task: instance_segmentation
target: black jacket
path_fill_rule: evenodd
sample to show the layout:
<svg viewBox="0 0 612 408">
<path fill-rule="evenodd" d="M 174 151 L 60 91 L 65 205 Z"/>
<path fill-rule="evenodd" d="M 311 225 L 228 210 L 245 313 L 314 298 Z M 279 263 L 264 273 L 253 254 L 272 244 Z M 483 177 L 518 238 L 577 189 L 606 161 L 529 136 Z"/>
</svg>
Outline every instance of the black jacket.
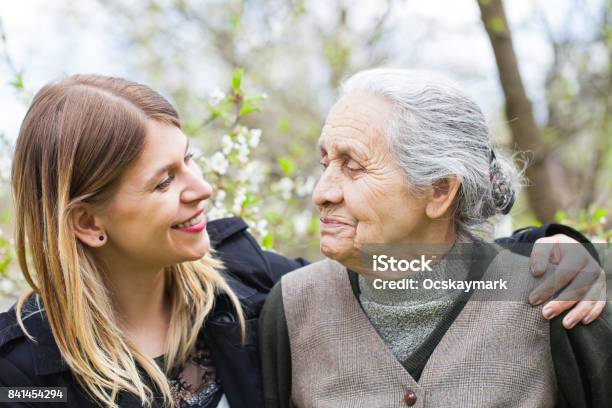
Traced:
<svg viewBox="0 0 612 408">
<path fill-rule="evenodd" d="M 218 257 L 225 263 L 224 277 L 243 305 L 247 324 L 247 336 L 245 345 L 241 347 L 239 325 L 229 301 L 222 294 L 217 298 L 215 307 L 203 328 L 203 332 L 229 403 L 234 408 L 254 408 L 263 407 L 262 385 L 257 336 L 258 332 L 258 317 L 267 294 L 283 274 L 307 264 L 305 260 L 300 258 L 292 260 L 271 252 L 263 251 L 248 232 L 246 223 L 241 218 L 229 218 L 210 222 L 206 227 Z M 30 333 L 37 339 L 37 343 L 28 340 L 17 325 L 14 308 L 0 315 L 0 387 L 56 386 L 67 387 L 68 403 L 1 404 L 2 406 L 21 407 L 79 407 L 98 406 L 85 397 L 61 357 L 41 308 L 33 296 L 23 310 L 24 324 Z M 547 225 L 540 228 L 522 231 L 506 239 L 503 243 L 508 246 L 516 242 L 532 242 L 541 237 L 561 232 L 572 236 L 582 242 L 587 240 L 572 229 Z M 118 401 L 121 407 L 141 407 L 138 398 L 123 392 Z"/>
</svg>

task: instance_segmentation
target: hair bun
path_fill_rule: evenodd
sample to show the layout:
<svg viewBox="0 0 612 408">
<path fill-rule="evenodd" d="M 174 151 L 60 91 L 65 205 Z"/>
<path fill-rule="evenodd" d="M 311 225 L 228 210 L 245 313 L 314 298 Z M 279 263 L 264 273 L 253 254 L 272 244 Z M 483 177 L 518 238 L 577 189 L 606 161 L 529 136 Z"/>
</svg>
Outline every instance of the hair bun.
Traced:
<svg viewBox="0 0 612 408">
<path fill-rule="evenodd" d="M 509 213 L 512 208 L 515 201 L 515 193 L 507 179 L 500 169 L 494 151 L 491 149 L 490 166 L 489 170 L 490 174 L 490 179 L 492 186 L 492 196 L 494 205 L 497 211 L 505 215 Z"/>
</svg>

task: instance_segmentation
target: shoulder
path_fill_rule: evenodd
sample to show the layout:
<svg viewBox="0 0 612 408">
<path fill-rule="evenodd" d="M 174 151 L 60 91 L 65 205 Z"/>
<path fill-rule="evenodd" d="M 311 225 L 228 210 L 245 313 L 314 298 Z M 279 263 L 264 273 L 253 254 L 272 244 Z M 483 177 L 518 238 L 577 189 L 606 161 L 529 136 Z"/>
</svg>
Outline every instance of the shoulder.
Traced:
<svg viewBox="0 0 612 408">
<path fill-rule="evenodd" d="M 478 240 L 474 242 L 474 256 L 477 260 L 482 258 L 489 259 L 488 264 L 488 269 L 497 271 L 499 273 L 512 276 L 517 275 L 529 270 L 529 258 L 523 254 L 515 252 L 508 248 L 502 246 L 497 243 L 486 242 Z"/>
<path fill-rule="evenodd" d="M 262 249 L 254 238 L 248 231 L 248 224 L 241 218 L 235 217 L 214 220 L 207 224 L 207 230 L 216 257 L 222 261 L 225 267 L 224 274 L 230 285 L 239 295 L 244 291 L 246 296 L 250 289 L 266 294 L 283 275 L 308 263 L 301 258 L 291 259 Z"/>
<path fill-rule="evenodd" d="M 509 249 L 505 249 L 496 245 L 492 245 L 497 251 L 494 259 L 493 260 L 492 265 L 499 268 L 510 269 L 514 268 L 515 271 L 527 271 L 529 268 L 529 259 L 527 256 L 517 253 L 513 252 Z"/>
<path fill-rule="evenodd" d="M 326 258 L 295 270 L 283 276 L 281 282 L 293 283 L 298 282 L 308 285 L 308 284 L 313 285 L 317 284 L 323 280 L 335 279 L 345 273 L 346 273 L 346 268 L 338 262 L 327 258 Z"/>
<path fill-rule="evenodd" d="M 0 314 L 0 385 L 23 386 L 33 386 L 36 382 L 36 369 L 33 357 L 35 351 L 33 342 L 27 337 L 17 322 L 15 310 L 15 305 L 7 311 Z M 22 317 L 25 323 L 31 316 L 32 311 L 24 310 Z"/>
<path fill-rule="evenodd" d="M 318 290 L 318 288 L 327 286 L 329 280 L 341 278 L 343 274 L 346 275 L 346 270 L 341 264 L 326 258 L 326 259 L 313 263 L 286 274 L 273 288 L 270 292 L 266 300 L 262 313 L 263 320 L 285 320 L 284 300 L 298 301 L 312 298 L 308 295 Z"/>
</svg>

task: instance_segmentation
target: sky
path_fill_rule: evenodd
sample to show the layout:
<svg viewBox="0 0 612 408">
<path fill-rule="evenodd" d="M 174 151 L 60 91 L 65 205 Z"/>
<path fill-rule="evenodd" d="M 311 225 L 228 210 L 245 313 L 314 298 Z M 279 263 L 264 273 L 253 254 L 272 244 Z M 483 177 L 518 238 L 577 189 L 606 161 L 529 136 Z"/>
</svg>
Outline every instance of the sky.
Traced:
<svg viewBox="0 0 612 408">
<path fill-rule="evenodd" d="M 17 2 L 0 0 L 0 16 L 7 36 L 7 49 L 16 69 L 27 67 L 26 80 L 29 89 L 37 89 L 49 81 L 62 75 L 79 72 L 93 72 L 118 76 L 132 77 L 139 74 L 121 61 L 112 16 L 102 11 L 99 0 L 85 0 L 71 3 L 70 14 L 66 14 L 65 0 L 52 1 L 30 0 Z M 390 19 L 398 22 L 416 16 L 425 23 L 435 21 L 435 29 L 427 34 L 427 47 L 419 47 L 419 59 L 432 66 L 442 67 L 456 76 L 490 116 L 499 111 L 503 101 L 498 81 L 496 68 L 488 40 L 479 22 L 479 12 L 475 0 L 436 0 L 425 2 L 400 1 Z M 540 27 L 534 27 L 532 23 L 536 9 L 541 9 L 555 31 L 564 31 L 564 15 L 578 2 L 571 0 L 513 0 L 505 2 L 526 87 L 535 104 L 537 117 L 542 121 L 546 115 L 543 106 L 544 90 L 543 85 L 545 70 L 541 68 L 551 63 L 552 54 Z M 0 61 L 0 132 L 14 139 L 27 108 L 9 85 L 12 73 L 3 57 Z M 382 1 L 360 1 L 360 7 L 350 11 L 355 26 L 367 23 L 369 16 L 379 8 Z M 404 35 L 401 27 L 394 38 L 394 48 L 401 50 Z M 312 8 L 319 18 L 326 19 L 326 8 L 321 6 Z M 601 0 L 584 0 L 593 7 Z M 405 27 L 413 34 L 416 27 Z M 474 81 L 474 73 L 482 77 Z"/>
</svg>

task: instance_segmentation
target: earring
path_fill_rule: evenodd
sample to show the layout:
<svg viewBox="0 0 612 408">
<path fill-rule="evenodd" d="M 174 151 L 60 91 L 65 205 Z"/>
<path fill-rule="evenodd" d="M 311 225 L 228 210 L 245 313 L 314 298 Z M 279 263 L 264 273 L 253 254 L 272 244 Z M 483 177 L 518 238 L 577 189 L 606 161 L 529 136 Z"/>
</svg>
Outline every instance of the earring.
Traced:
<svg viewBox="0 0 612 408">
<path fill-rule="evenodd" d="M 100 241 L 104 241 L 105 240 L 105 236 L 104 235 L 100 235 L 99 238 Z"/>
</svg>

